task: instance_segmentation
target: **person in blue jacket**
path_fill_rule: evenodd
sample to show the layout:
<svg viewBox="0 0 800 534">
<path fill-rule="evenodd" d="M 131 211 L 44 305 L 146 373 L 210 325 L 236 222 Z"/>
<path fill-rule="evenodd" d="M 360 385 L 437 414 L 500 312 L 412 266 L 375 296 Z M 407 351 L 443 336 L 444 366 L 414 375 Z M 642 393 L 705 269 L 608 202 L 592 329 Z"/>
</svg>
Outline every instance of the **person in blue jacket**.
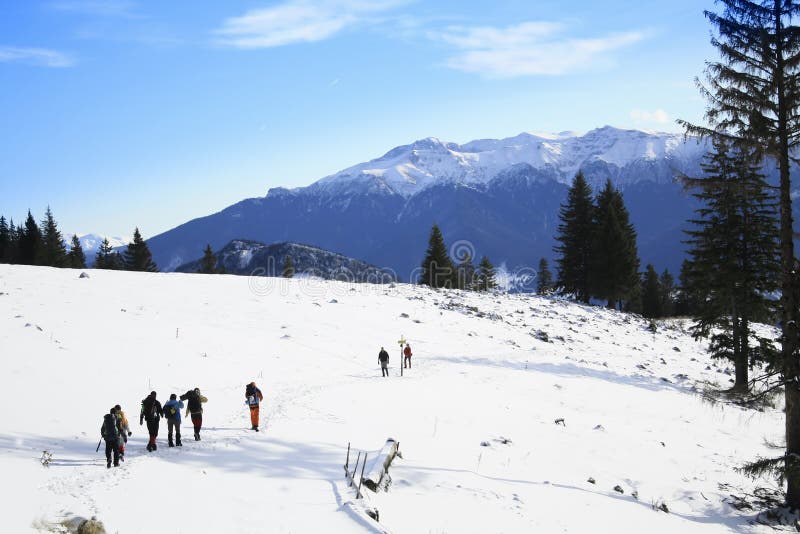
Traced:
<svg viewBox="0 0 800 534">
<path fill-rule="evenodd" d="M 169 447 L 177 446 L 182 447 L 180 430 L 181 420 L 181 411 L 184 407 L 184 402 L 177 400 L 177 395 L 173 393 L 170 395 L 170 399 L 164 404 L 163 409 L 164 415 L 167 420 L 168 428 L 168 443 Z M 175 441 L 173 444 L 173 428 L 175 432 Z"/>
</svg>

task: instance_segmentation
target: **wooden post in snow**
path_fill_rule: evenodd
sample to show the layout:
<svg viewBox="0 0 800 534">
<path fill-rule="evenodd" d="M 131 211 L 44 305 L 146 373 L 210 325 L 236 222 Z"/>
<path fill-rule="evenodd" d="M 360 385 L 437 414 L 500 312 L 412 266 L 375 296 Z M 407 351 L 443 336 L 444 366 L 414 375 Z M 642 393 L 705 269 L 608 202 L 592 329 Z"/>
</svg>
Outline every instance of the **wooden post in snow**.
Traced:
<svg viewBox="0 0 800 534">
<path fill-rule="evenodd" d="M 388 469 L 395 457 L 399 452 L 399 443 L 392 438 L 388 438 L 384 446 L 373 461 L 367 474 L 363 481 L 365 486 L 376 493 L 383 479 L 388 476 Z"/>
</svg>

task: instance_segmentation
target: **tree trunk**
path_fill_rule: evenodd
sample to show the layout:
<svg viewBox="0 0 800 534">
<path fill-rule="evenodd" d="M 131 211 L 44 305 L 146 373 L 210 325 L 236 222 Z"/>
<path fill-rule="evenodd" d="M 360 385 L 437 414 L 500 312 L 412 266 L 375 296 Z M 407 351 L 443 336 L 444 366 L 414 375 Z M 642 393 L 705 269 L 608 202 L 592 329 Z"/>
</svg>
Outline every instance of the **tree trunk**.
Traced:
<svg viewBox="0 0 800 534">
<path fill-rule="evenodd" d="M 797 344 L 797 314 L 795 298 L 795 288 L 793 238 L 793 225 L 791 207 L 791 187 L 789 162 L 789 137 L 788 126 L 789 114 L 785 73 L 786 66 L 785 62 L 782 37 L 786 31 L 783 27 L 782 0 L 774 0 L 775 33 L 781 38 L 776 39 L 776 89 L 778 101 L 778 165 L 780 172 L 780 227 L 781 273 L 782 345 L 781 352 L 783 371 L 785 398 L 786 468 L 785 472 L 787 483 L 786 505 L 793 510 L 800 509 L 800 472 L 793 467 L 800 454 L 800 389 L 798 389 L 798 374 L 799 366 L 795 355 Z"/>
</svg>

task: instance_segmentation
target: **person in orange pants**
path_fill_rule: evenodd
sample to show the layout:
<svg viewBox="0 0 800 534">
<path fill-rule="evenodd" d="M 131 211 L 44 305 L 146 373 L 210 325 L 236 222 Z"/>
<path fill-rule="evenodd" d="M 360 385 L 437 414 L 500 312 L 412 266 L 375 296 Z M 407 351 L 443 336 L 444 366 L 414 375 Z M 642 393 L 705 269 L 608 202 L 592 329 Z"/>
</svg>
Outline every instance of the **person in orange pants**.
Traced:
<svg viewBox="0 0 800 534">
<path fill-rule="evenodd" d="M 246 403 L 249 407 L 250 411 L 252 430 L 259 431 L 259 406 L 261 401 L 263 401 L 263 397 L 262 393 L 255 383 L 256 382 L 251 382 L 246 387 L 245 395 L 246 397 Z"/>
</svg>

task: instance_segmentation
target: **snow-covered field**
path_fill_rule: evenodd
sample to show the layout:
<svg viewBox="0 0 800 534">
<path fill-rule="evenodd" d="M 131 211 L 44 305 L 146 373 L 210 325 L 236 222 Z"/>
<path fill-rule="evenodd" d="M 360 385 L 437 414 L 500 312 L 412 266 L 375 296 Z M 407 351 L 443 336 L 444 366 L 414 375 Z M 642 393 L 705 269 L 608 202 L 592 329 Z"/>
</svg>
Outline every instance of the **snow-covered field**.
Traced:
<svg viewBox="0 0 800 534">
<path fill-rule="evenodd" d="M 770 528 L 752 524 L 753 514 L 732 508 L 730 495 L 773 483 L 746 479 L 733 469 L 758 455 L 775 455 L 763 441 L 781 442 L 781 410 L 756 411 L 706 403 L 696 390 L 704 380 L 728 387 L 729 374 L 709 361 L 702 347 L 674 325 L 650 334 L 643 320 L 607 310 L 523 295 L 497 296 L 434 291 L 409 285 L 377 286 L 307 280 L 249 279 L 245 277 L 88 271 L 90 279 L 78 279 L 79 271 L 0 265 L 0 492 L 2 532 L 24 532 L 74 516 L 97 516 L 111 533 L 311 532 L 477 533 L 512 532 L 769 532 Z M 158 452 L 146 452 L 146 428 L 138 426 L 138 403 L 154 388 L 162 401 L 195 386 L 207 396 L 202 442 L 194 442 L 185 420 L 183 448 L 166 448 L 166 425 L 162 423 Z M 360 515 L 342 469 L 348 444 L 373 456 L 389 436 L 399 441 L 403 457 L 392 465 L 389 491 L 369 495 L 381 518 L 380 525 Z M 127 411 L 134 431 L 123 466 L 106 470 L 103 448 L 95 454 L 102 417 L 117 402 Z M 261 433 L 251 432 L 243 388 L 254 379 L 265 394 Z M 402 335 L 413 345 L 413 367 L 400 377 L 398 340 Z M 381 378 L 376 355 L 382 345 L 391 352 L 391 377 Z M 49 468 L 39 462 L 44 449 L 53 452 Z M 665 502 L 670 513 L 652 509 Z"/>
</svg>

